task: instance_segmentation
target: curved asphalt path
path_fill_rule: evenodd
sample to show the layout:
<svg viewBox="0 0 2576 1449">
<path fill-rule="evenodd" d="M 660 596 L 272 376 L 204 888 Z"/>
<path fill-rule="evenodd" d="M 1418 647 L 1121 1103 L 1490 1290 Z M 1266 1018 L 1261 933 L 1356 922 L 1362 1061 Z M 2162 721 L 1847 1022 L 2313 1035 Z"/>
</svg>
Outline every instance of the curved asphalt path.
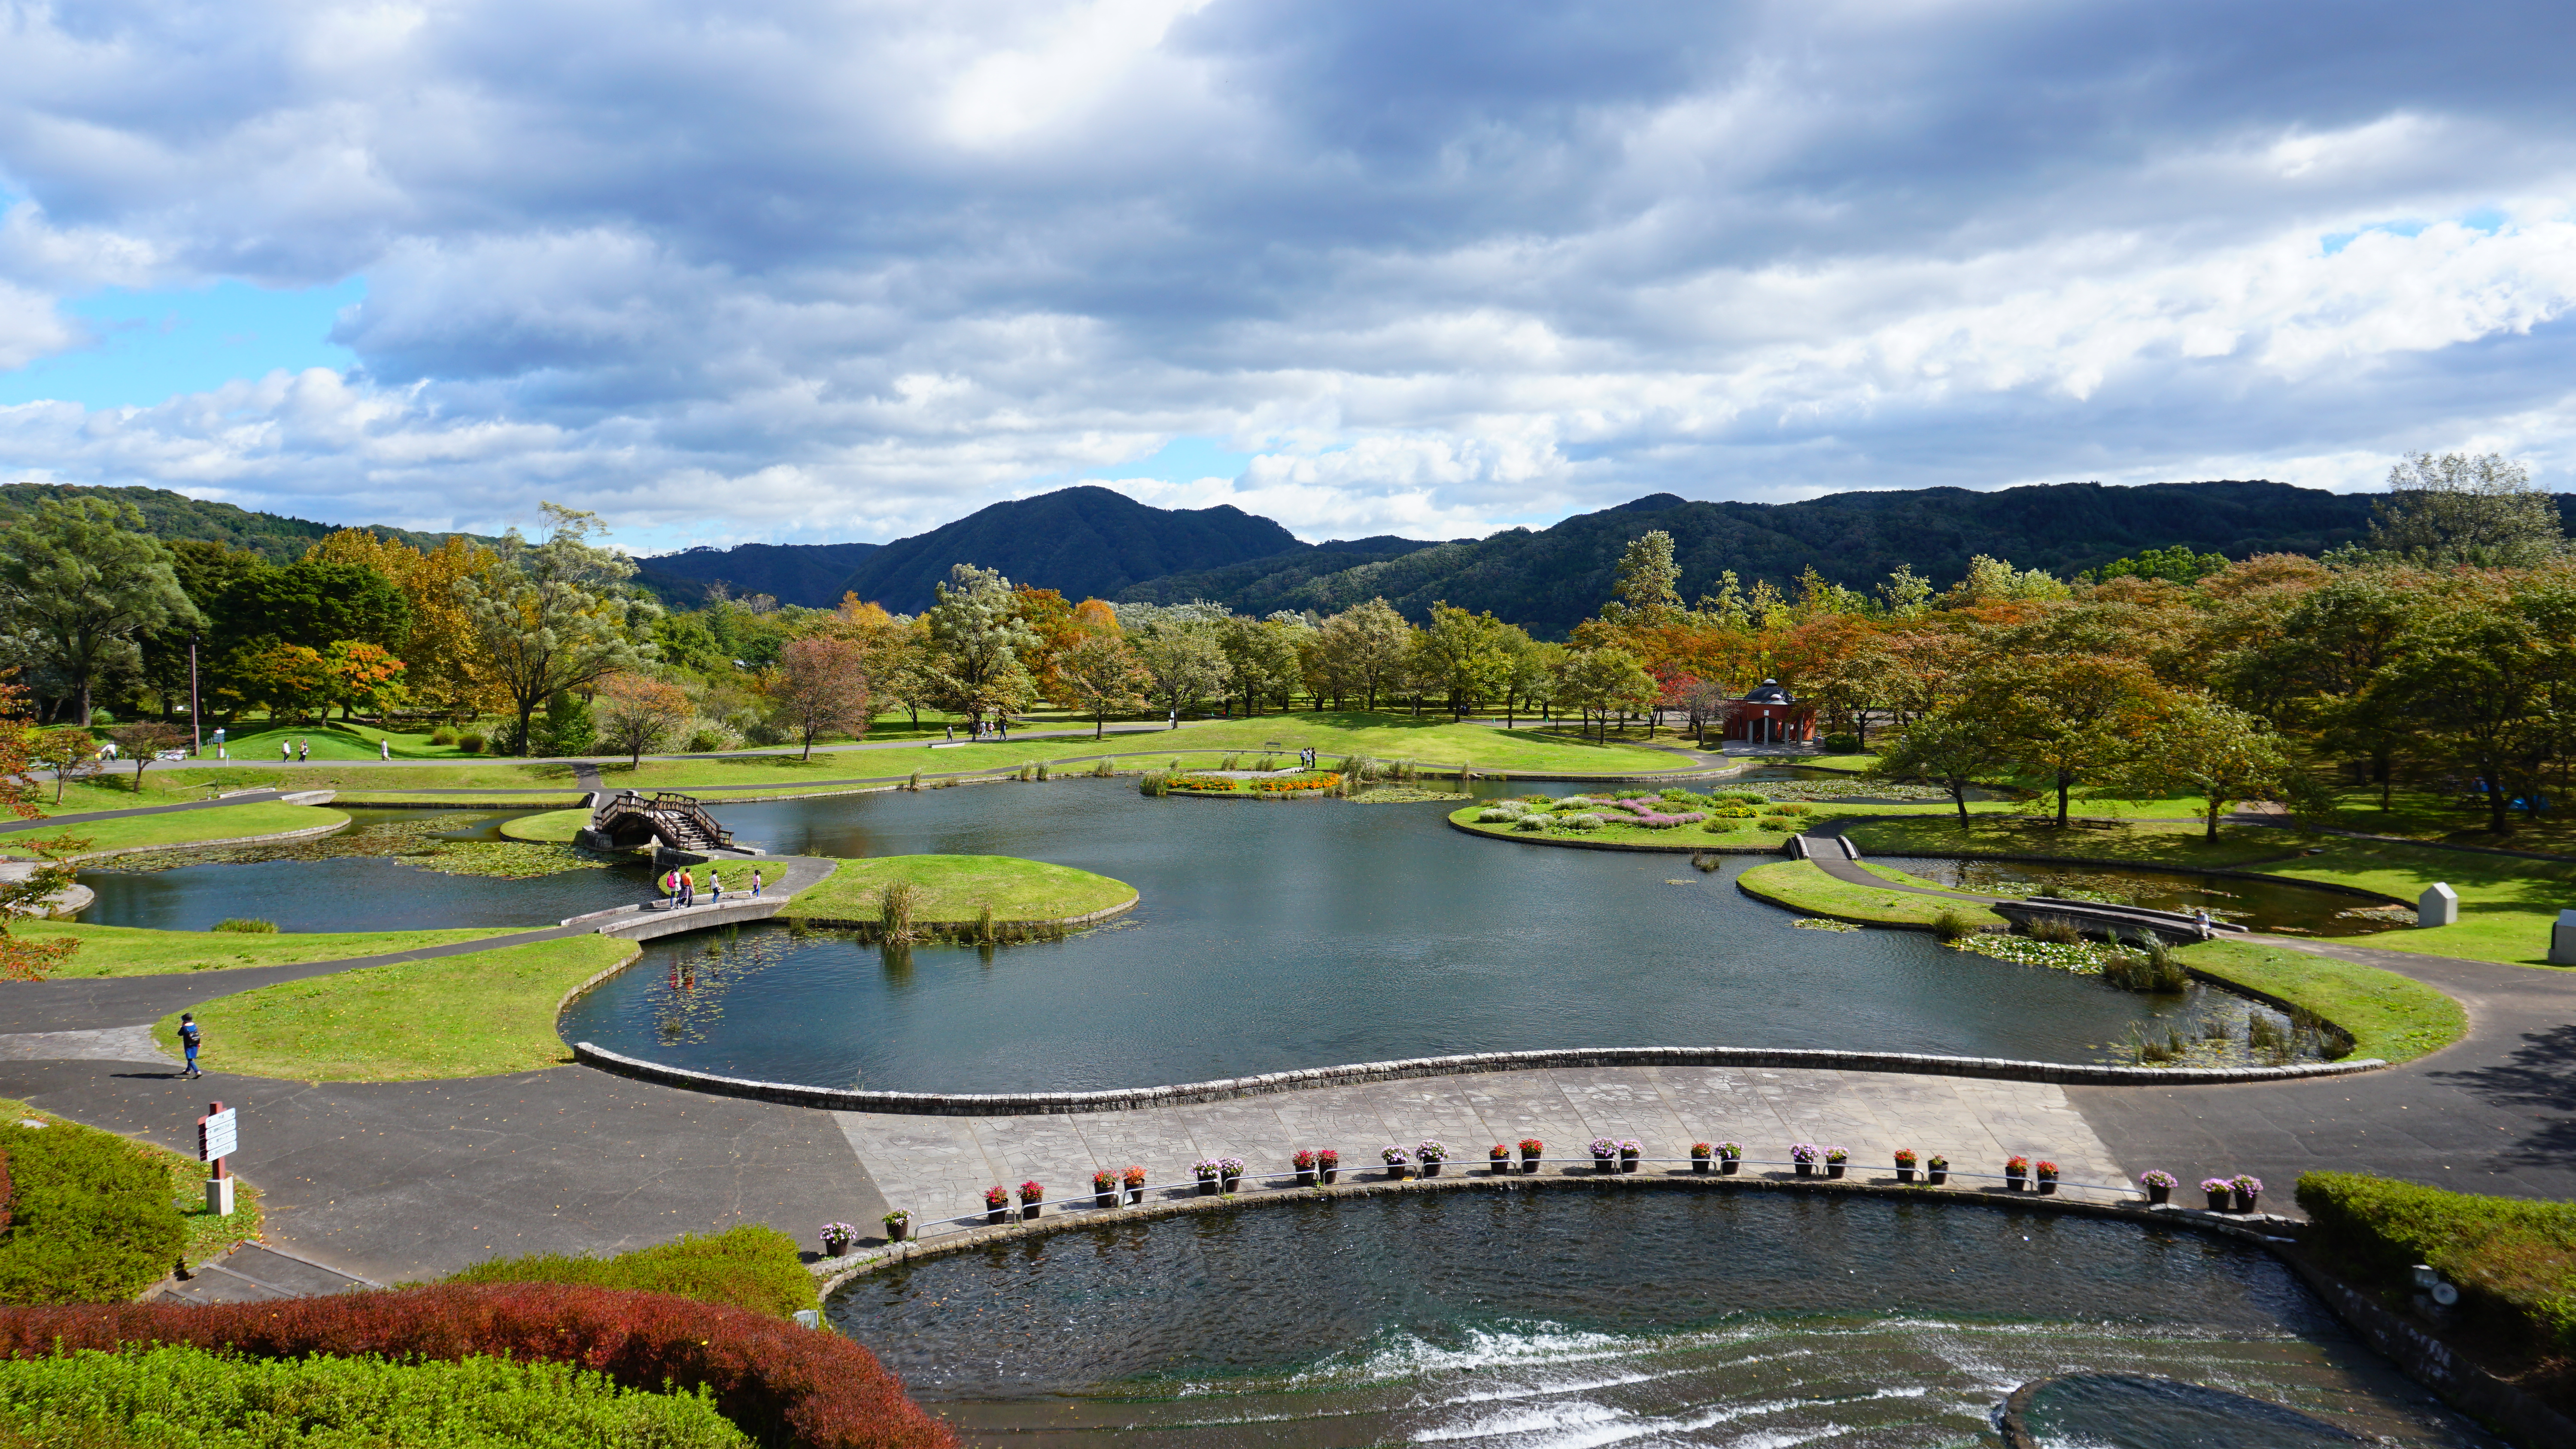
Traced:
<svg viewBox="0 0 2576 1449">
<path fill-rule="evenodd" d="M 2332 940 L 2247 935 L 2242 941 L 2324 955 L 2383 969 L 2442 991 L 2463 1004 L 2469 1027 L 2461 1040 L 2431 1055 L 2386 1070 L 2313 1082 L 2187 1088 L 2069 1087 L 2068 1096 L 2132 1174 L 2153 1167 L 2232 1162 L 2286 1195 L 2300 1173 L 2315 1170 L 2361 1171 L 2464 1191 L 2529 1198 L 2576 1199 L 2576 971 L 2441 957 Z M 1887 882 L 1845 858 L 1826 836 L 1810 836 L 1813 863 L 1835 879 L 1879 889 L 1989 903 L 1994 897 Z"/>
</svg>

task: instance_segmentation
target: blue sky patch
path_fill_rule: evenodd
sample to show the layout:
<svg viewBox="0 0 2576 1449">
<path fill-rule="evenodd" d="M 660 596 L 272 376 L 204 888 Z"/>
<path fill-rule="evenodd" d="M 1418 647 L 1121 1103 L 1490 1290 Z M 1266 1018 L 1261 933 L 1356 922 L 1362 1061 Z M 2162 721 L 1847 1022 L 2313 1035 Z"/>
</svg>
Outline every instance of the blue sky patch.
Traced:
<svg viewBox="0 0 2576 1449">
<path fill-rule="evenodd" d="M 0 404 L 62 399 L 94 408 L 155 405 L 177 395 L 206 391 L 238 378 L 258 378 L 278 369 L 351 368 L 356 354 L 327 340 L 340 310 L 364 298 L 364 278 L 352 278 L 333 287 L 280 292 L 230 280 L 205 288 L 138 290 L 114 288 L 68 303 L 64 308 L 90 332 L 91 343 L 0 375 Z"/>
</svg>

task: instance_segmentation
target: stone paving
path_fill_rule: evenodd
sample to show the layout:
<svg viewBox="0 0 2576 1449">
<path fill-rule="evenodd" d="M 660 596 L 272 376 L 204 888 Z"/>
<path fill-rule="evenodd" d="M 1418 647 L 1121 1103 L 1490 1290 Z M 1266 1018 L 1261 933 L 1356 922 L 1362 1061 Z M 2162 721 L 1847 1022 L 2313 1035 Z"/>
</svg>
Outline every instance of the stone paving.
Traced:
<svg viewBox="0 0 2576 1449">
<path fill-rule="evenodd" d="M 2060 1088 L 2043 1084 L 1816 1070 L 1646 1067 L 1520 1071 L 1341 1087 L 1192 1106 L 1095 1114 L 981 1118 L 835 1112 L 843 1133 L 885 1199 L 927 1220 L 975 1212 L 987 1187 L 1037 1179 L 1055 1201 L 1087 1197 L 1092 1171 L 1140 1165 L 1157 1184 L 1184 1181 L 1193 1160 L 1239 1156 L 1256 1172 L 1284 1172 L 1299 1147 L 1336 1147 L 1346 1173 L 1377 1167 L 1380 1147 L 1438 1139 L 1449 1148 L 1453 1172 L 1482 1165 L 1488 1146 L 1534 1136 L 1548 1143 L 1548 1156 L 1581 1159 L 1593 1138 L 1638 1139 L 1648 1158 L 1685 1158 L 1693 1141 L 1738 1141 L 1752 1161 L 1785 1161 L 1793 1141 L 1848 1148 L 1858 1177 L 1885 1170 L 1898 1147 L 1948 1155 L 1956 1172 L 1995 1172 L 2015 1152 L 2058 1161 L 2068 1182 L 2122 1182 L 2117 1161 Z"/>
</svg>

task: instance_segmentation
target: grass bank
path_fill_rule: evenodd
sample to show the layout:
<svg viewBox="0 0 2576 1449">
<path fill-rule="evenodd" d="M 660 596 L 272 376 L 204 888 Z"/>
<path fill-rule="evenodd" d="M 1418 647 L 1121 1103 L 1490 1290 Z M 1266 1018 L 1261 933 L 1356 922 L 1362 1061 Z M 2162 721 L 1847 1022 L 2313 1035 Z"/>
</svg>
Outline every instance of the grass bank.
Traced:
<svg viewBox="0 0 2576 1449">
<path fill-rule="evenodd" d="M 521 841 L 547 843 L 569 843 L 588 825 L 590 811 L 579 807 L 521 816 L 502 822 L 498 829 L 502 837 Z"/>
<path fill-rule="evenodd" d="M 88 842 L 71 858 L 78 859 L 116 851 L 190 845 L 347 825 L 348 815 L 325 807 L 266 803 L 221 807 L 103 821 L 79 822 L 60 827 L 60 832 Z M 58 833 L 40 825 L 33 830 L 0 836 L 0 849 L 17 858 L 33 858 L 26 840 Z"/>
<path fill-rule="evenodd" d="M 1832 878 L 1812 861 L 1784 861 L 1747 870 L 1738 877 L 1738 889 L 1758 899 L 1804 913 L 1868 925 L 1929 929 L 1944 912 L 1955 912 L 1973 928 L 2008 925 L 2005 919 L 1973 901 L 1865 887 Z M 1880 870 L 1873 873 L 1914 884 L 1931 885 L 1892 871 Z"/>
<path fill-rule="evenodd" d="M 206 1165 L 167 1149 L 82 1124 L 18 1101 L 0 1099 L 0 1145 L 11 1165 L 14 1219 L 12 1230 L 0 1244 L 0 1303 L 100 1301 L 131 1297 L 160 1279 L 178 1256 L 197 1266 L 260 1232 L 260 1193 L 245 1181 L 236 1186 L 233 1214 L 220 1217 L 206 1212 L 203 1187 Z"/>
<path fill-rule="evenodd" d="M 954 926 L 974 923 L 988 904 L 1000 921 L 1039 922 L 1066 920 L 1134 902 L 1139 892 L 1125 882 L 1068 867 L 1011 857 L 921 854 L 840 861 L 833 875 L 797 894 L 783 913 L 786 918 L 814 923 L 875 923 L 880 917 L 880 895 L 887 884 L 903 880 L 917 889 L 912 919 L 919 925 Z"/>
<path fill-rule="evenodd" d="M 82 944 L 48 979 L 61 980 L 153 975 L 321 961 L 387 954 L 508 934 L 513 928 L 465 928 L 369 933 L 257 933 L 167 931 L 50 921 L 28 921 L 12 924 L 11 934 L 32 940 L 73 939 Z"/>
<path fill-rule="evenodd" d="M 555 1029 L 556 1008 L 564 995 L 582 982 L 639 954 L 635 943 L 597 936 L 582 936 L 449 957 L 370 968 L 265 987 L 217 999 L 194 1009 L 206 1036 L 201 1061 L 211 1072 L 310 1081 L 402 1081 L 481 1076 L 541 1069 L 571 1060 Z M 156 1022 L 155 1036 L 175 1057 L 177 1015 Z"/>
<path fill-rule="evenodd" d="M 2434 882 L 2448 883 L 2461 897 L 2461 919 L 2455 926 L 2382 932 L 2369 937 L 2369 947 L 2542 967 L 2557 912 L 2576 896 L 2576 861 L 2537 860 L 2408 843 L 2353 840 L 2263 827 L 2225 827 L 2215 845 L 2205 843 L 2200 829 L 2175 822 L 2142 821 L 2060 831 L 2028 821 L 1973 822 L 1963 830 L 1955 820 L 1870 821 L 1850 828 L 1851 837 L 1872 855 L 2000 854 L 2114 861 L 2141 865 L 2250 870 L 2283 879 L 2358 888 L 2412 902 Z"/>
</svg>

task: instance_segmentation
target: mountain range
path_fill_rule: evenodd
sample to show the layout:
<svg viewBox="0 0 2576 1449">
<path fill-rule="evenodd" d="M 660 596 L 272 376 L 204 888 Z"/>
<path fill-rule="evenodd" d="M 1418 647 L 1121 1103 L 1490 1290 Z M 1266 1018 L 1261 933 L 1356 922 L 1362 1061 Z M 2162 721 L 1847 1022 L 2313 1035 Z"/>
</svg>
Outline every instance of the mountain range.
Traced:
<svg viewBox="0 0 2576 1449">
<path fill-rule="evenodd" d="M 1217 601 L 1247 614 L 1297 609 L 1328 613 L 1380 595 L 1418 621 L 1436 600 L 1494 613 L 1546 637 L 1561 637 L 1608 597 L 1618 558 L 1631 540 L 1653 528 L 1673 535 L 1685 599 L 1714 590 L 1723 571 L 1788 586 L 1809 566 L 1829 581 L 1867 591 L 1902 564 L 1941 586 L 1957 580 L 1978 553 L 2066 576 L 2146 549 L 2181 544 L 2235 558 L 2266 552 L 2319 553 L 2365 534 L 2375 495 L 2339 494 L 2258 480 L 2118 486 L 2072 483 L 1977 491 L 1949 488 L 1849 492 L 1784 504 L 1694 502 L 1664 492 L 1553 524 L 1443 542 L 1383 536 L 1305 544 L 1276 522 L 1229 507 L 1163 510 L 1088 484 L 990 506 L 928 532 L 888 543 L 748 544 L 639 558 L 639 581 L 675 607 L 698 604 L 720 583 L 737 598 L 767 594 L 786 604 L 832 608 L 848 592 L 906 614 L 921 611 L 955 562 L 997 569 L 1015 583 L 1131 602 Z M 216 540 L 286 562 L 336 527 L 152 489 L 22 483 L 0 486 L 0 527 L 44 498 L 97 495 L 135 504 L 156 536 Z M 378 526 L 373 531 L 426 549 L 447 536 Z M 2576 495 L 2560 495 L 2561 518 L 2576 522 Z"/>
</svg>

